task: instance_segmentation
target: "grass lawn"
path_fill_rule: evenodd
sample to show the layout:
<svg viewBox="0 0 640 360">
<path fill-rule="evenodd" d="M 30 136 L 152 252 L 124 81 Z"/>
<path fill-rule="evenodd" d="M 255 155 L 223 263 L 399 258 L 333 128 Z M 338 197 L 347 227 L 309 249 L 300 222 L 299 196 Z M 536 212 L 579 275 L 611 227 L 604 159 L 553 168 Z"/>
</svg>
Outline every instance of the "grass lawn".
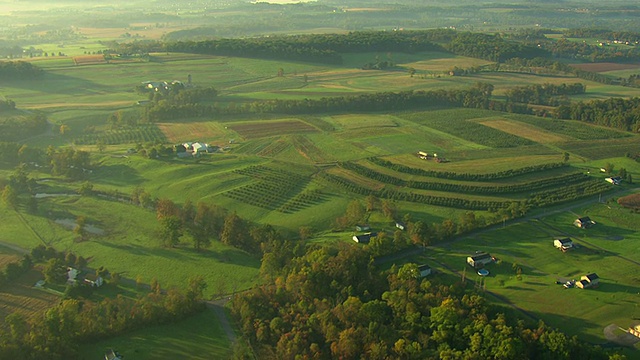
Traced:
<svg viewBox="0 0 640 360">
<path fill-rule="evenodd" d="M 231 346 L 213 311 L 208 309 L 176 323 L 156 326 L 139 330 L 120 336 L 105 340 L 92 344 L 88 344 L 80 346 L 80 359 L 94 359 L 103 357 L 106 350 L 113 349 L 119 352 L 126 358 L 133 358 L 142 360 L 149 359 L 224 359 L 229 357 L 231 353 Z"/>
</svg>

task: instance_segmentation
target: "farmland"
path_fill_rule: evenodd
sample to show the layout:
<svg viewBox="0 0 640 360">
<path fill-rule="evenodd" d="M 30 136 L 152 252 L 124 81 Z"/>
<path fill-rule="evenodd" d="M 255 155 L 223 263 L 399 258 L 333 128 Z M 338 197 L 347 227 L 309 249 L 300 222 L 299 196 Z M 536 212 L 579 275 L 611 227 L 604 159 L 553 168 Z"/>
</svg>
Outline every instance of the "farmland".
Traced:
<svg viewBox="0 0 640 360">
<path fill-rule="evenodd" d="M 153 199 L 170 199 L 180 206 L 188 201 L 219 206 L 255 225 L 271 225 L 285 237 L 298 241 L 300 228 L 312 228 L 311 243 L 322 244 L 349 241 L 353 231 L 333 228 L 350 201 L 372 195 L 396 207 L 395 219 L 373 211 L 367 221 L 384 230 L 405 214 L 433 226 L 474 212 L 484 225 L 501 223 L 515 205 L 531 210 L 550 205 L 564 206 L 577 199 L 589 201 L 614 192 L 598 169 L 610 162 L 640 180 L 640 166 L 623 155 L 640 151 L 639 135 L 585 123 L 471 108 L 435 106 L 417 110 L 327 112 L 310 114 L 243 113 L 237 110 L 255 101 L 276 101 L 406 91 L 466 89 L 481 81 L 495 84 L 494 99 L 500 100 L 510 87 L 534 84 L 579 82 L 572 76 L 538 76 L 530 73 L 484 72 L 454 77 L 447 73 L 454 66 L 465 68 L 487 65 L 489 61 L 437 52 L 347 54 L 339 65 L 205 55 L 152 53 L 146 61 L 108 61 L 92 54 L 31 60 L 46 71 L 42 80 L 3 82 L 3 95 L 16 101 L 19 110 L 43 111 L 54 125 L 52 132 L 25 139 L 26 146 L 46 149 L 48 145 L 91 152 L 92 167 L 76 182 L 35 166 L 28 170 L 38 180 L 36 190 L 41 196 L 34 211 L 21 204 L 14 210 L 4 206 L 0 209 L 2 241 L 26 248 L 43 243 L 88 257 L 91 267 L 105 266 L 124 277 L 147 283 L 158 280 L 163 288 L 182 287 L 192 275 L 202 275 L 207 284 L 205 298 L 250 289 L 260 282 L 260 256 L 221 243 L 217 237 L 207 249 L 193 249 L 194 235 L 185 232 L 175 247 L 164 247 L 159 239 L 162 226 L 154 209 L 127 200 L 131 193 L 143 189 Z M 482 248 L 502 259 L 486 280 L 487 289 L 550 324 L 595 343 L 602 342 L 602 329 L 611 323 L 629 326 L 628 312 L 637 317 L 634 302 L 639 285 L 630 270 L 615 268 L 622 255 L 639 262 L 633 240 L 637 240 L 636 215 L 617 208 L 615 217 L 598 205 L 574 211 L 592 215 L 602 227 L 587 233 L 570 226 L 575 213 L 566 212 L 495 230 L 435 248 L 415 261 L 435 261 L 457 271 L 462 269 L 464 256 Z M 191 76 L 195 87 L 214 86 L 220 94 L 206 103 L 229 111 L 197 117 L 178 117 L 166 121 L 111 128 L 106 120 L 117 111 L 141 119 L 147 96 L 134 91 L 142 81 L 184 81 Z M 82 349 L 87 356 L 102 347 L 133 342 L 133 347 L 151 358 L 160 353 L 183 357 L 195 348 L 202 352 L 227 356 L 216 319 L 209 312 L 170 327 L 151 328 Z M 137 150 L 159 145 L 172 152 L 172 144 L 201 141 L 220 146 L 219 152 L 178 159 L 174 154 L 150 158 Z M 605 284 L 598 291 L 565 290 L 554 284 L 557 278 L 575 277 L 587 271 L 598 271 Z M 588 93 L 569 100 L 638 96 L 640 89 L 585 81 Z M 577 237 L 582 249 L 562 255 L 548 243 L 559 231 Z M 55 299 L 8 287 L 5 295 L 43 300 L 23 307 L 42 308 Z M 391 71 L 361 70 L 362 65 L 378 57 L 390 57 L 396 64 Z M 82 215 L 90 226 L 101 229 L 79 242 L 72 225 Z M 170 333 L 195 328 L 204 335 L 166 340 Z M 436 153 L 447 161 L 421 159 L 416 152 Z M 523 267 L 523 280 L 517 280 L 510 269 L 513 262 Z M 615 241 L 606 238 L 609 231 L 619 232 L 625 240 Z M 93 187 L 89 194 L 78 195 L 85 181 Z M 568 303 L 586 304 L 566 310 L 559 305 Z M 611 66 L 596 71 L 629 71 Z M 9 178 L 14 170 L 6 167 L 1 176 Z M 631 190 L 634 185 L 625 183 L 621 188 Z M 108 28 L 99 34 L 113 36 Z M 69 128 L 60 134 L 60 124 Z"/>
</svg>

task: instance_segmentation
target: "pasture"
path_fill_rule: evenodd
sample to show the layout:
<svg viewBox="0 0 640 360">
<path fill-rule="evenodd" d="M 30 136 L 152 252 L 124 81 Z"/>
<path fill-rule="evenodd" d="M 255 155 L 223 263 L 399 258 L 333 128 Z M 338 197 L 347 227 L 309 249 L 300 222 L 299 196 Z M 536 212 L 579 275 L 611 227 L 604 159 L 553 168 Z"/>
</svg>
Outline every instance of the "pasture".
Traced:
<svg viewBox="0 0 640 360">
<path fill-rule="evenodd" d="M 637 275 L 639 265 L 620 258 L 621 255 L 637 253 L 637 218 L 627 218 L 607 230 L 633 235 L 620 241 L 608 240 L 604 237 L 598 242 L 593 241 L 593 236 L 586 234 L 591 230 L 597 231 L 596 227 L 571 237 L 577 247 L 565 253 L 553 247 L 553 238 L 559 236 L 566 236 L 564 230 L 569 229 L 575 215 L 568 212 L 501 228 L 453 243 L 431 248 L 415 261 L 425 262 L 444 269 L 451 269 L 477 283 L 482 279 L 466 263 L 466 257 L 478 251 L 486 251 L 499 260 L 486 266 L 491 274 L 483 279 L 486 291 L 497 294 L 515 306 L 550 325 L 594 343 L 605 343 L 604 328 L 612 324 L 627 328 L 640 313 L 636 306 L 640 292 L 640 279 Z M 577 279 L 590 272 L 598 273 L 601 283 L 597 289 L 564 288 L 555 282 Z M 604 205 L 596 205 L 591 208 L 594 213 Z M 522 268 L 521 277 L 517 276 L 517 267 Z"/>
</svg>

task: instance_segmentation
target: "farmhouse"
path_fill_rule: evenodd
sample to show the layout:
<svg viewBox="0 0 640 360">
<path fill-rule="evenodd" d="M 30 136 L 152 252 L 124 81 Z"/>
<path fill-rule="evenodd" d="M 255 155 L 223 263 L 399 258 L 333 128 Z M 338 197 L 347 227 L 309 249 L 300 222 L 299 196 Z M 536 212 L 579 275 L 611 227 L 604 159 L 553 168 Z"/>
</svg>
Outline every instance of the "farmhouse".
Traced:
<svg viewBox="0 0 640 360">
<path fill-rule="evenodd" d="M 479 252 L 474 255 L 467 257 L 467 263 L 471 266 L 475 268 L 479 268 L 482 267 L 487 264 L 491 263 L 493 260 L 490 254 L 489 253 Z"/>
<path fill-rule="evenodd" d="M 398 230 L 403 230 L 403 232 L 406 228 L 406 224 L 405 224 L 402 222 L 396 222 L 395 224 L 396 228 L 400 229 Z"/>
<path fill-rule="evenodd" d="M 577 227 L 585 229 L 597 224 L 588 217 L 582 217 L 577 219 L 576 219 L 573 224 Z"/>
<path fill-rule="evenodd" d="M 432 270 L 429 265 L 424 264 L 426 265 L 420 265 L 418 268 L 419 272 L 420 270 L 420 275 L 421 277 L 425 277 L 431 274 L 432 274 Z"/>
<path fill-rule="evenodd" d="M 629 333 L 639 338 L 640 338 L 640 325 L 635 325 L 637 326 L 631 327 L 629 329 Z"/>
<path fill-rule="evenodd" d="M 605 182 L 606 181 L 614 185 L 620 185 L 622 178 L 618 176 L 614 177 L 609 177 L 605 178 Z"/>
<path fill-rule="evenodd" d="M 352 238 L 352 240 L 358 243 L 367 244 L 370 242 L 371 238 L 377 236 L 377 233 L 365 233 L 367 234 L 358 235 L 354 235 Z"/>
<path fill-rule="evenodd" d="M 369 225 L 365 224 L 360 224 L 356 225 L 356 231 L 370 231 L 371 229 L 371 227 Z"/>
<path fill-rule="evenodd" d="M 595 273 L 592 273 L 582 276 L 580 281 L 576 282 L 576 287 L 583 288 L 581 289 L 590 288 L 594 288 L 598 286 L 599 284 L 599 278 L 597 274 Z"/>
<path fill-rule="evenodd" d="M 563 251 L 565 251 L 573 247 L 572 239 L 568 238 L 563 238 L 561 239 L 555 239 L 554 242 L 554 246 L 559 249 Z"/>
</svg>

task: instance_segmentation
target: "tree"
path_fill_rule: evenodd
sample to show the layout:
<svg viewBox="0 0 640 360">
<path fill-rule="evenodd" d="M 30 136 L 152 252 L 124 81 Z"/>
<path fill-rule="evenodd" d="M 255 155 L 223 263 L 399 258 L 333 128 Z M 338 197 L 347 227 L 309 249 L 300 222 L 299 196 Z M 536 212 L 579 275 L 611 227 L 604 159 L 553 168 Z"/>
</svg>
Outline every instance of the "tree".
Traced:
<svg viewBox="0 0 640 360">
<path fill-rule="evenodd" d="M 412 67 L 409 67 L 407 70 L 410 76 L 410 77 L 414 77 L 415 73 L 416 73 L 416 69 Z"/>
<path fill-rule="evenodd" d="M 61 124 L 63 125 L 60 125 L 59 130 L 60 135 L 64 136 L 65 135 L 70 131 L 69 126 L 65 124 Z"/>
<path fill-rule="evenodd" d="M 313 230 L 311 227 L 307 226 L 301 226 L 299 229 L 299 233 L 300 239 L 304 241 L 305 240 L 309 238 L 313 235 Z"/>
<path fill-rule="evenodd" d="M 85 226 L 86 224 L 86 218 L 83 216 L 78 216 L 76 219 L 76 224 L 74 228 L 73 232 L 80 237 L 80 240 L 84 240 L 87 234 Z"/>
<path fill-rule="evenodd" d="M 219 239 L 225 244 L 250 251 L 255 250 L 250 242 L 250 237 L 247 225 L 244 220 L 239 217 L 236 212 L 234 212 L 226 217 L 224 221 L 224 225 Z"/>
<path fill-rule="evenodd" d="M 365 209 L 362 204 L 359 200 L 355 199 L 350 202 L 347 207 L 346 211 L 345 216 L 349 225 L 354 225 L 364 220 L 365 215 L 366 213 Z"/>
<path fill-rule="evenodd" d="M 568 152 L 564 152 L 563 155 L 563 162 L 566 163 L 569 161 L 570 157 L 570 153 Z"/>
<path fill-rule="evenodd" d="M 9 207 L 15 209 L 17 205 L 18 201 L 18 195 L 14 188 L 10 185 L 6 185 L 3 190 L 2 195 L 3 202 Z"/>
<path fill-rule="evenodd" d="M 93 191 L 93 184 L 87 181 L 85 182 L 83 182 L 81 186 L 78 190 L 78 192 L 80 195 L 87 196 L 91 195 Z"/>
<path fill-rule="evenodd" d="M 377 198 L 373 195 L 369 195 L 365 198 L 366 206 L 366 211 L 369 212 L 374 211 L 378 206 L 379 202 L 380 202 L 378 198 Z"/>
<path fill-rule="evenodd" d="M 615 166 L 613 163 L 607 163 L 604 168 L 607 174 L 612 174 L 614 170 Z"/>
<path fill-rule="evenodd" d="M 183 235 L 183 230 L 182 221 L 176 216 L 168 216 L 160 219 L 161 230 L 160 231 L 160 236 L 163 244 L 167 247 L 175 247 L 179 242 L 180 237 Z"/>
<path fill-rule="evenodd" d="M 67 268 L 62 259 L 58 258 L 53 258 L 48 260 L 42 271 L 46 282 L 54 284 L 64 284 L 67 279 Z"/>
<path fill-rule="evenodd" d="M 395 204 L 389 200 L 385 199 L 381 201 L 381 206 L 383 214 L 386 218 L 391 220 L 395 218 L 396 214 L 396 211 Z"/>
</svg>

